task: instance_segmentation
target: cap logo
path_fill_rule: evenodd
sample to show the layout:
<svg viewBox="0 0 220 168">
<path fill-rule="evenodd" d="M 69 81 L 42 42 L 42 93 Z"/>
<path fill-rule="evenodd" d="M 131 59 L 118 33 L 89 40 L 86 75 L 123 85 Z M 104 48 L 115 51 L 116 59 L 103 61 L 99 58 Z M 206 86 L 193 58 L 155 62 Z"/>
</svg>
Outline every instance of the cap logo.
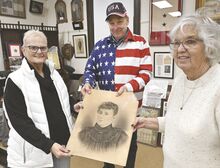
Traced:
<svg viewBox="0 0 220 168">
<path fill-rule="evenodd" d="M 110 15 L 117 15 L 121 17 L 125 17 L 126 13 L 126 10 L 122 3 L 118 2 L 114 3 L 113 3 L 108 6 L 106 10 L 106 14 L 107 16 L 106 21 Z"/>
<path fill-rule="evenodd" d="M 119 9 L 119 6 L 116 4 L 115 6 L 114 4 L 112 5 L 108 8 L 108 12 L 109 12 L 115 9 Z"/>
</svg>

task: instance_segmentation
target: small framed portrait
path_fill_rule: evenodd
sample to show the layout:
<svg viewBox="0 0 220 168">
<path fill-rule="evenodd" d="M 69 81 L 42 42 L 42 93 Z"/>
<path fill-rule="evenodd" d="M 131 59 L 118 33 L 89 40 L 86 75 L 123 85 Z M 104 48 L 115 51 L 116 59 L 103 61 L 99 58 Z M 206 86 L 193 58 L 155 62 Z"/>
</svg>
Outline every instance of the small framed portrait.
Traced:
<svg viewBox="0 0 220 168">
<path fill-rule="evenodd" d="M 75 58 L 87 58 L 87 53 L 86 40 L 86 36 L 85 34 L 82 34 L 78 35 L 73 35 L 73 42 L 75 50 Z"/>
<path fill-rule="evenodd" d="M 55 8 L 57 21 L 58 25 L 59 23 L 63 23 L 68 22 L 67 17 L 66 5 L 64 1 L 62 0 L 57 0 L 55 4 Z"/>
<path fill-rule="evenodd" d="M 43 13 L 43 3 L 37 1 L 31 0 L 30 3 L 29 11 L 32 13 L 41 14 Z"/>
<path fill-rule="evenodd" d="M 142 128 L 140 129 L 138 129 L 137 136 L 137 141 L 141 143 L 153 146 L 157 146 L 158 142 L 159 134 L 157 131 L 149 130 L 151 129 Z M 140 116 L 145 117 L 156 117 L 160 116 L 160 108 L 149 107 L 147 106 L 143 106 L 142 109 Z"/>
<path fill-rule="evenodd" d="M 153 73 L 155 78 L 162 78 L 173 79 L 174 77 L 174 63 L 173 58 L 170 52 L 155 52 L 154 55 L 154 62 L 153 69 L 154 69 Z"/>
<path fill-rule="evenodd" d="M 22 56 L 21 52 L 21 48 L 19 44 L 8 44 L 8 56 L 11 57 L 21 57 Z"/>
<path fill-rule="evenodd" d="M 72 21 L 75 22 L 82 22 L 84 20 L 83 13 L 83 1 L 81 0 L 73 0 L 71 1 L 71 5 Z"/>
</svg>

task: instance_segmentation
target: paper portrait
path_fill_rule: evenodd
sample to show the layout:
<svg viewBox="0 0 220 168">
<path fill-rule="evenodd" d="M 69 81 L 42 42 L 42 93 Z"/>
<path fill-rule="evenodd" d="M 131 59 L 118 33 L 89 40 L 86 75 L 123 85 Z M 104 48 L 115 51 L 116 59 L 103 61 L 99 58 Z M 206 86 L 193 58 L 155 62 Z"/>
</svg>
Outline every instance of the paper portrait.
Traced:
<svg viewBox="0 0 220 168">
<path fill-rule="evenodd" d="M 66 147 L 71 150 L 71 154 L 88 158 L 100 161 L 119 165 L 124 166 L 126 165 L 128 153 L 132 136 L 133 130 L 132 126 L 131 126 L 135 119 L 137 111 L 138 106 L 138 102 L 134 94 L 127 92 L 116 98 L 116 92 L 96 90 L 92 90 L 91 94 L 85 96 L 83 103 L 84 108 L 80 111 L 70 138 Z"/>
</svg>

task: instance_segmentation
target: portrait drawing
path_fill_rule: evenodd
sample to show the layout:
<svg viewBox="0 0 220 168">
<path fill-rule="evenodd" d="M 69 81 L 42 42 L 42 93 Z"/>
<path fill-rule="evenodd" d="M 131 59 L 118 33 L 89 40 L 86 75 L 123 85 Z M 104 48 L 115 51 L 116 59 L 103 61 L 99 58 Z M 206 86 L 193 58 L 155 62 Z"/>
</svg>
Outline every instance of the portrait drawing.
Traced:
<svg viewBox="0 0 220 168">
<path fill-rule="evenodd" d="M 133 131 L 132 124 L 134 122 L 137 112 L 138 102 L 134 94 L 127 92 L 120 96 L 116 98 L 116 92 L 99 90 L 92 90 L 91 94 L 85 96 L 83 103 L 84 108 L 79 112 L 75 125 L 67 145 L 67 148 L 71 150 L 71 154 L 96 160 L 110 163 L 118 165 L 125 166 L 127 160 L 128 152 L 130 144 Z"/>
<path fill-rule="evenodd" d="M 112 124 L 114 119 L 117 114 L 119 109 L 118 105 L 112 102 L 104 102 L 99 105 L 99 106 L 96 113 L 97 119 L 95 125 L 91 127 L 87 127 L 81 131 L 79 133 L 79 138 L 82 143 L 86 145 L 89 149 L 94 150 L 100 151 L 107 150 L 110 148 L 114 147 L 116 148 L 120 145 L 126 142 L 128 136 L 127 135 L 121 128 L 113 127 Z"/>
</svg>

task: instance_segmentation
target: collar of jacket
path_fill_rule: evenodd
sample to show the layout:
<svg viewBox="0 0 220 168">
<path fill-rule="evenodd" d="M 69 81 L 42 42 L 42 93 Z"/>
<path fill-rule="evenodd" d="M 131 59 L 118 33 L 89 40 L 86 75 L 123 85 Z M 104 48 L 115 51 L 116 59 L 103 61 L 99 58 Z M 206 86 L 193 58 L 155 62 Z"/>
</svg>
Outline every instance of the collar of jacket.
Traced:
<svg viewBox="0 0 220 168">
<path fill-rule="evenodd" d="M 31 66 L 30 65 L 28 62 L 28 61 L 25 57 L 22 61 L 21 67 L 20 67 L 24 74 L 32 76 L 35 76 L 34 72 L 34 68 Z M 53 64 L 50 60 L 46 60 L 45 63 L 46 67 L 47 65 L 51 73 L 52 74 L 54 70 L 54 62 Z"/>
</svg>

